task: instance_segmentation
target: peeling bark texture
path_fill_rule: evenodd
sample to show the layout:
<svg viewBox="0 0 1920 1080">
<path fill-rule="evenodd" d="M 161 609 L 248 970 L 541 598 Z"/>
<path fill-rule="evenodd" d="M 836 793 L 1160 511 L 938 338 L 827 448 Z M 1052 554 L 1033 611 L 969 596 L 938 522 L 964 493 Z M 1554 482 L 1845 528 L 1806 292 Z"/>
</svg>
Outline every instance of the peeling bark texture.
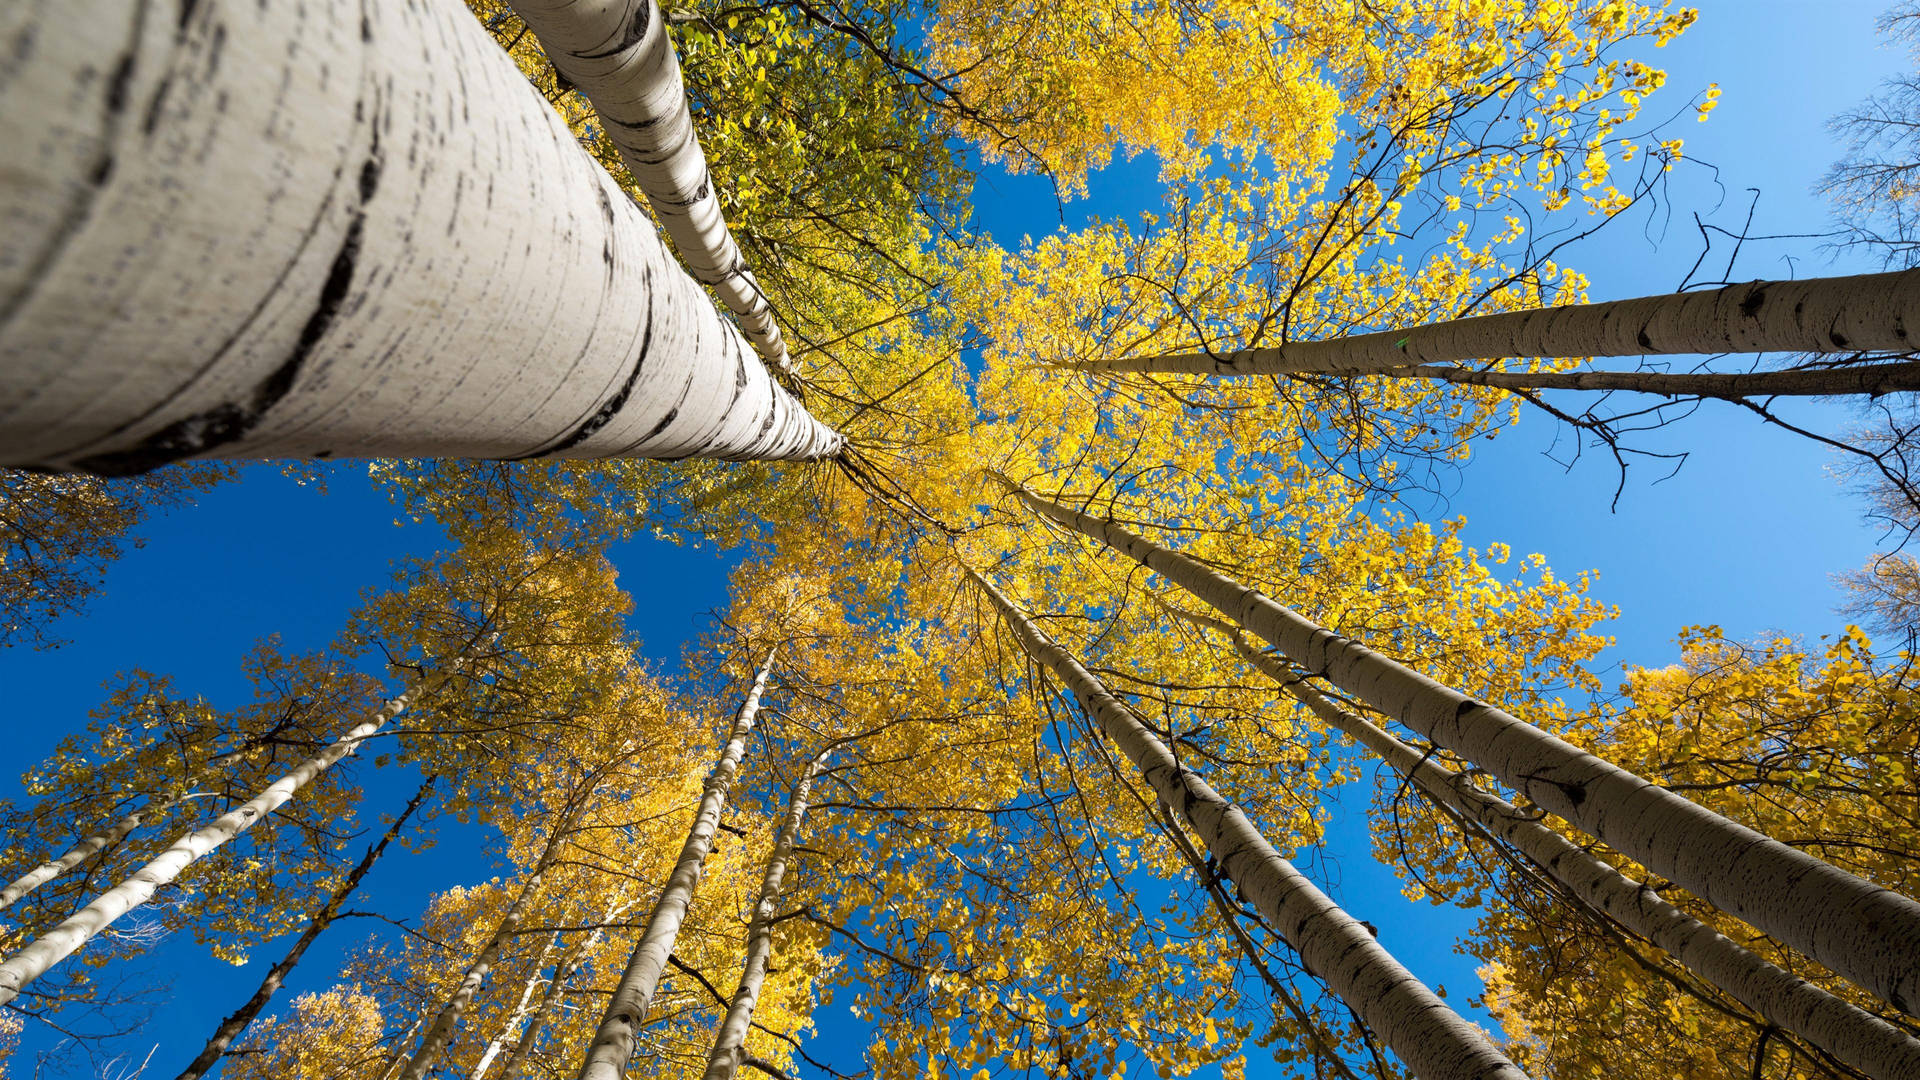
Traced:
<svg viewBox="0 0 1920 1080">
<path fill-rule="evenodd" d="M 1920 390 L 1920 363 L 1903 362 L 1741 373 L 1626 371 L 1516 372 L 1475 370 L 1449 366 L 1419 366 L 1379 372 L 1384 375 L 1526 391 L 1570 390 L 1639 392 L 1670 397 L 1700 397 L 1724 399 L 1751 397 L 1856 395 L 1877 396 L 1888 393 Z"/>
<path fill-rule="evenodd" d="M 692 826 L 666 886 L 653 909 L 626 968 L 614 990 L 612 1000 L 592 1040 L 578 1076 L 582 1080 L 622 1080 L 633 1053 L 636 1034 L 648 1017 L 661 974 L 665 967 L 703 872 L 704 860 L 711 849 L 731 787 L 743 758 L 778 651 L 770 648 L 735 717 L 726 747 L 709 775 Z"/>
<path fill-rule="evenodd" d="M 1709 290 L 1463 318 L 1403 329 L 1220 353 L 1190 353 L 1084 362 L 1073 366 L 1095 371 L 1238 375 L 1261 374 L 1366 374 L 1423 365 L 1445 365 L 1510 357 L 1583 357 L 1778 352 L 1837 354 L 1914 350 L 1920 331 L 1920 269 L 1891 272 L 1797 281 L 1753 281 Z"/>
<path fill-rule="evenodd" d="M 740 983 L 719 1026 L 703 1076 L 705 1080 L 733 1080 L 747 1058 L 745 1043 L 773 952 L 773 928 L 785 872 L 807 810 L 811 785 L 824 764 L 824 755 L 813 757 L 791 794 L 788 810 L 775 836 L 749 928 L 746 958 Z"/>
<path fill-rule="evenodd" d="M 1307 966 L 1333 989 L 1421 1080 L 1521 1080 L 1527 1075 L 1502 1055 L 1480 1028 L 1460 1017 L 1381 946 L 1366 926 L 1346 913 L 1273 849 L 1251 820 L 1196 773 L 1182 766 L 1164 743 L 1102 682 L 1056 643 L 984 577 L 970 570 L 969 577 L 983 590 L 1032 660 L 1052 671 L 1072 692 L 1085 711 L 1131 760 L 1162 801 L 1180 813 L 1204 841 L 1226 876 L 1241 888 L 1273 930 L 1284 938 Z"/>
<path fill-rule="evenodd" d="M 195 861 L 257 824 L 321 773 L 349 755 L 441 679 L 434 677 L 414 683 L 363 722 L 336 739 L 329 747 L 270 784 L 245 803 L 177 841 L 135 873 L 0 964 L 0 1006 L 15 999 L 23 988 L 129 911 L 147 901 L 158 888 L 172 881 Z"/>
<path fill-rule="evenodd" d="M 190 457 L 605 457 L 807 459 L 833 455 L 843 442 L 774 381 L 733 324 L 674 262 L 649 219 L 603 171 L 458 0 L 260 4 L 231 0 L 23 0 L 0 11 L 0 37 L 11 51 L 0 80 L 0 336 L 0 465 L 127 475 Z"/>
<path fill-rule="evenodd" d="M 281 959 L 269 971 L 249 1000 L 222 1022 L 196 1058 L 178 1075 L 177 1080 L 198 1080 L 218 1063 L 234 1041 L 268 1005 L 308 949 L 339 915 L 340 910 L 391 843 L 402 831 L 407 821 L 428 797 L 435 782 L 429 777 L 377 843 L 371 846 Z"/>
<path fill-rule="evenodd" d="M 161 804 L 144 806 L 125 815 L 108 828 L 83 838 L 56 859 L 44 863 L 17 879 L 0 892 L 0 911 L 8 908 L 47 882 L 67 872 L 94 855 L 122 841 L 137 828 L 149 814 L 163 813 L 174 804 L 170 801 Z"/>
<path fill-rule="evenodd" d="M 767 363 L 789 374 L 794 370 L 771 310 L 726 223 L 693 121 L 667 23 L 654 0 L 510 0 L 513 10 L 536 36 L 556 69 L 587 98 L 692 276 L 712 289 L 738 320 L 739 326 Z"/>
<path fill-rule="evenodd" d="M 1800 951 L 1910 1016 L 1920 1001 L 1920 904 L 1754 831 L 1491 706 L 1477 702 L 1311 620 L 1244 585 L 1101 518 L 1049 501 L 1007 478 L 998 478 L 1033 511 L 1137 560 L 1268 642 L 1296 664 L 1480 767 L 1540 806 L 1706 901 Z"/>
<path fill-rule="evenodd" d="M 1442 766 L 1372 722 L 1334 703 L 1307 683 L 1304 676 L 1273 655 L 1254 649 L 1237 628 L 1203 617 L 1195 618 L 1229 634 L 1240 653 L 1331 727 L 1360 743 L 1441 805 L 1505 841 L 1581 901 L 1671 955 L 1684 966 L 1756 1012 L 1764 1020 L 1801 1037 L 1874 1080 L 1899 1080 L 1920 1076 L 1920 1040 L 1758 956 L 1660 897 L 1652 888 L 1630 878 L 1498 796 L 1479 790 L 1465 777 Z"/>
</svg>

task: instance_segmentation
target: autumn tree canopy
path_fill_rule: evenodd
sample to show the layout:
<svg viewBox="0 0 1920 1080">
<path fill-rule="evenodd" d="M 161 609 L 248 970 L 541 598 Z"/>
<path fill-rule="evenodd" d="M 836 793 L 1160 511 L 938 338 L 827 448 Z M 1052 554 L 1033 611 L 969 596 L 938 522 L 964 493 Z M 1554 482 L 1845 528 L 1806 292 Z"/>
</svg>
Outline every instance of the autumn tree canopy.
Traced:
<svg viewBox="0 0 1920 1080">
<path fill-rule="evenodd" d="M 575 0 L 120 4 L 100 0 L 10 11 L 0 81 L 0 237 L 0 644 L 10 658 L 56 647 L 153 515 L 292 481 L 375 492 L 414 541 L 314 642 L 269 638 L 237 657 L 244 702 L 147 666 L 129 640 L 90 719 L 53 717 L 0 816 L 0 1072 L 321 1080 L 1165 1076 L 1468 1080 L 1635 1075 L 1896 1079 L 1920 1076 L 1920 747 L 1909 453 L 1920 273 L 1908 267 L 1911 77 L 1839 123 L 1855 140 L 1830 178 L 1842 223 L 1888 265 L 1590 294 L 1586 254 L 1645 216 L 1689 213 L 1672 182 L 1719 87 L 1668 88 L 1661 51 L 1704 16 L 1667 0 L 1067 0 L 1061 3 Z M 1699 617 L 1665 667 L 1612 660 L 1613 605 L 1593 575 L 1479 535 L 1432 496 L 1479 466 L 1485 440 L 1546 425 L 1627 475 L 1717 408 L 1828 451 L 1889 529 L 1883 551 L 1843 580 L 1856 619 L 1747 639 Z M 1405 904 L 1336 883 L 1357 836 L 1412 901 L 1467 910 L 1478 988 L 1430 984 L 1406 958 Z M 660 542 L 721 550 L 726 599 L 673 659 L 639 635 L 670 582 L 635 553 Z M 996 235 L 980 209 L 1016 181 L 1048 192 L 1038 236 Z M 188 989 L 138 965 L 185 940 L 236 970 Z M 147 1018 L 185 993 L 218 1000 L 219 1023 L 156 1034 Z M 409 908 L 371 888 L 398 865 L 430 876 Z M 1080 213 L 1119 174 L 1139 212 Z M 1795 411 L 1804 398 L 1845 398 L 1865 425 Z M 119 1058 L 128 1039 L 162 1042 L 136 1069 Z"/>
</svg>

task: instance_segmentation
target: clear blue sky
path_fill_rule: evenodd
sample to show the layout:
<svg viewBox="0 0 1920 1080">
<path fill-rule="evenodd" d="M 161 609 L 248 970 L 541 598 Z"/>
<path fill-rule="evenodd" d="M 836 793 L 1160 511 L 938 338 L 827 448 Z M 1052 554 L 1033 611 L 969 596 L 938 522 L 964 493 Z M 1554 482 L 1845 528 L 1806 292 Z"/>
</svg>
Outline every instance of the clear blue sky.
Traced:
<svg viewBox="0 0 1920 1080">
<path fill-rule="evenodd" d="M 1828 472 L 1829 455 L 1725 409 L 1706 408 L 1670 433 L 1693 456 L 1673 479 L 1632 476 L 1617 511 L 1608 508 L 1616 478 L 1602 458 L 1588 457 L 1569 472 L 1542 455 L 1561 433 L 1537 416 L 1485 447 L 1435 514 L 1465 514 L 1470 541 L 1506 540 L 1519 552 L 1542 552 L 1561 574 L 1599 570 L 1598 598 L 1622 607 L 1611 664 L 1661 664 L 1674 659 L 1673 636 L 1683 624 L 1717 621 L 1738 637 L 1776 629 L 1815 637 L 1838 628 L 1829 574 L 1860 564 L 1881 540 Z M 0 793 L 15 794 L 18 775 L 84 719 L 112 673 L 135 665 L 173 674 L 181 687 L 233 704 L 245 693 L 237 664 L 255 640 L 276 632 L 290 650 L 318 646 L 335 634 L 362 589 L 380 584 L 393 557 L 439 545 L 431 529 L 395 527 L 393 510 L 347 466 L 337 466 L 329 495 L 299 488 L 267 468 L 143 529 L 150 542 L 117 564 L 89 614 L 56 628 L 74 644 L 52 653 L 0 652 L 8 744 L 0 766 Z M 1871 31 L 1879 0 L 1709 0 L 1698 25 L 1659 57 L 1670 73 L 1669 104 L 1716 80 L 1725 93 L 1709 124 L 1683 123 L 1690 155 L 1718 166 L 1720 189 L 1694 183 L 1677 189 L 1675 221 L 1662 233 L 1621 221 L 1568 261 L 1592 276 L 1596 299 L 1671 290 L 1700 252 L 1685 211 L 1720 208 L 1711 220 L 1736 229 L 1746 215 L 1750 187 L 1761 188 L 1754 233 L 1805 233 L 1826 228 L 1826 208 L 1809 189 L 1837 153 L 1822 124 L 1903 66 L 1905 57 L 1878 47 Z M 1479 988 L 1468 964 L 1451 951 L 1469 916 L 1397 900 L 1398 880 L 1373 864 L 1360 830 L 1365 796 L 1356 791 L 1334 828 L 1329 886 L 1419 974 L 1450 986 L 1456 1003 Z M 616 555 L 624 573 L 653 594 L 633 626 L 651 654 L 671 664 L 708 612 L 724 603 L 726 562 L 716 554 L 639 540 Z M 160 946 L 148 965 L 176 976 L 178 993 L 124 1049 L 136 1060 L 158 1043 L 151 1074 L 169 1077 L 258 979 L 260 961 L 239 974 L 207 960 L 183 937 Z M 455 837 L 427 855 L 393 858 L 371 878 L 371 908 L 414 915 L 432 890 L 495 872 L 472 845 Z M 1005 242 L 1058 228 L 1059 214 L 1044 184 L 1000 176 L 977 189 L 981 220 Z M 1835 272 L 1809 240 L 1749 246 L 1732 278 Z M 1096 179 L 1091 200 L 1067 207 L 1070 226 L 1089 213 L 1132 212 L 1155 201 L 1136 167 Z M 360 927 L 342 927 L 312 953 L 285 996 L 324 985 Z M 400 776 L 372 781 L 372 812 L 394 809 L 412 785 Z M 47 1045 L 30 1031 L 27 1049 Z"/>
</svg>

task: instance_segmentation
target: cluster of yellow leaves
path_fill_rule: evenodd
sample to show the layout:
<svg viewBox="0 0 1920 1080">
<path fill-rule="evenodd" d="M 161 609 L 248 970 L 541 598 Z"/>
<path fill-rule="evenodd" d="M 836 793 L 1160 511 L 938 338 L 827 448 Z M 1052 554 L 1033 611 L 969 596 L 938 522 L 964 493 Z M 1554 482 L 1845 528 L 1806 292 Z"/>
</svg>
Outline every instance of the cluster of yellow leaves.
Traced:
<svg viewBox="0 0 1920 1080">
<path fill-rule="evenodd" d="M 1710 808 L 1888 888 L 1912 895 L 1917 885 L 1913 852 L 1920 849 L 1914 777 L 1920 766 L 1920 706 L 1912 654 L 1875 655 L 1866 634 L 1853 627 L 1816 649 L 1784 637 L 1748 645 L 1727 640 L 1715 626 L 1685 631 L 1680 663 L 1665 668 L 1629 670 L 1620 701 L 1572 719 L 1567 737 Z M 1691 1076 L 1745 1076 L 1758 1067 L 1770 1076 L 1805 1077 L 1827 1075 L 1778 1037 L 1759 1067 L 1753 1055 L 1765 1022 L 1674 968 L 1657 949 L 1640 942 L 1621 943 L 1566 910 L 1528 897 L 1522 883 L 1493 882 L 1490 907 L 1473 945 L 1487 964 L 1488 1003 L 1527 1065 L 1553 1076 L 1598 1077 L 1628 1071 Z M 1793 952 L 1676 890 L 1662 890 L 1671 900 L 1775 963 L 1871 1010 L 1886 1008 Z M 1600 849 L 1627 872 L 1645 880 L 1644 871 Z"/>
</svg>

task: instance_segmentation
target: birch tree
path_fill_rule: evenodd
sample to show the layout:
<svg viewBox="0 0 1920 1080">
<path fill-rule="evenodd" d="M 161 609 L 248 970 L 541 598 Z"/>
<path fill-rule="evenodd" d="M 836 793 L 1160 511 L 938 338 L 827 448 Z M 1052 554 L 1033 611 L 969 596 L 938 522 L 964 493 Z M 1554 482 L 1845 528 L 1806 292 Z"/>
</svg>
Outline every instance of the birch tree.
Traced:
<svg viewBox="0 0 1920 1080">
<path fill-rule="evenodd" d="M 625 164 L 695 279 L 711 288 L 738 319 L 742 330 L 768 364 L 788 374 L 794 369 L 771 310 L 722 215 L 716 187 L 695 131 L 666 21 L 654 0 L 591 3 L 515 0 L 513 10 L 534 33 L 562 76 L 584 93 L 603 122 Z"/>
<path fill-rule="evenodd" d="M 1914 888 L 1916 839 L 1907 777 L 1917 765 L 1910 699 L 1914 691 L 1912 659 L 1902 651 L 1877 652 L 1864 634 L 1850 628 L 1817 644 L 1780 637 L 1738 643 L 1711 627 L 1684 631 L 1675 665 L 1627 669 L 1619 694 L 1587 709 L 1570 729 L 1568 737 L 1758 830 L 1780 835 L 1881 886 L 1908 893 Z M 1767 1077 L 1849 1076 L 1848 1066 L 1744 1014 L 1738 1005 L 1657 963 L 1659 953 L 1640 958 L 1549 905 L 1501 901 L 1498 886 L 1469 942 L 1474 954 L 1500 971 L 1490 999 L 1500 1013 L 1533 1033 L 1542 1069 L 1579 1072 L 1605 1062 L 1627 1070 L 1744 1076 L 1757 1066 Z M 1759 936 L 1693 898 L 1675 892 L 1672 903 L 1776 965 L 1912 1034 L 1911 1022 L 1769 937 Z M 1441 889 L 1473 888 L 1457 869 L 1414 862 Z M 1607 864 L 1631 870 L 1616 853 L 1590 847 Z M 1408 840 L 1417 845 L 1430 833 L 1412 822 Z"/>
<path fill-rule="evenodd" d="M 778 649 L 769 648 L 734 718 L 727 742 L 707 781 L 694 820 L 668 882 L 649 915 L 580 1070 L 581 1080 L 619 1080 L 632 1056 L 636 1034 L 653 1007 L 655 992 L 700 879 L 735 777 L 760 710 L 760 705 Z"/>
<path fill-rule="evenodd" d="M 1295 662 L 1476 764 L 1533 801 L 1714 905 L 1793 946 L 1904 1012 L 1920 1008 L 1920 904 L 1720 816 L 1510 715 L 1427 679 L 1358 642 L 1341 637 L 1242 584 L 1103 519 L 1046 499 L 1009 480 L 1007 489 L 1032 511 L 1136 559 L 1268 641 Z"/>
<path fill-rule="evenodd" d="M 1240 886 L 1271 925 L 1395 1051 L 1422 1080 L 1526 1076 L 1495 1048 L 1483 1032 L 1457 1015 L 1386 952 L 1362 924 L 1342 910 L 1276 852 L 1246 816 L 1179 760 L 1106 686 L 1057 645 L 989 581 L 971 570 L 968 578 L 986 594 L 1026 652 L 1061 679 L 1082 706 L 1134 764 L 1161 799 L 1192 824 L 1223 869 Z"/>
<path fill-rule="evenodd" d="M 748 1056 L 744 1045 L 773 952 L 773 926 L 785 873 L 806 812 L 811 785 L 824 764 L 824 754 L 810 759 L 789 796 L 788 809 L 776 832 L 749 926 L 747 954 L 741 979 L 717 1031 L 704 1074 L 705 1080 L 732 1080 Z"/>
<path fill-rule="evenodd" d="M 218 2 L 196 5 L 178 27 L 115 3 L 28 9 L 20 19 L 37 46 L 0 91 L 1 138 L 38 149 L 6 177 L 10 260 L 0 281 L 0 463 L 127 474 L 190 457 L 487 456 L 818 458 L 841 445 L 749 357 L 745 341 L 672 263 L 643 213 L 626 199 L 457 2 L 366 10 L 340 0 L 299 10 Z M 107 78 L 98 77 L 100 41 L 116 42 Z"/>
<path fill-rule="evenodd" d="M 268 1005 L 311 946 L 339 916 L 343 907 L 413 814 L 430 795 L 434 780 L 430 777 L 409 801 L 377 842 L 371 845 L 319 911 L 315 912 L 296 941 L 269 971 L 251 997 L 238 1009 L 223 1020 L 200 1052 L 176 1080 L 198 1080 L 219 1063 L 237 1039 Z"/>
<path fill-rule="evenodd" d="M 1447 769 L 1377 725 L 1334 702 L 1309 684 L 1305 675 L 1270 654 L 1254 649 L 1237 628 L 1205 617 L 1188 615 L 1229 635 L 1238 653 L 1323 721 L 1362 745 L 1438 804 L 1510 844 L 1582 902 L 1655 945 L 1763 1017 L 1876 1080 L 1909 1074 L 1920 1068 L 1920 1040 L 1804 979 L 1767 961 L 1660 897 L 1652 887 L 1630 878 L 1498 796 L 1475 788 L 1465 776 Z"/>
<path fill-rule="evenodd" d="M 1399 374 L 1517 388 L 1614 389 L 1709 395 L 1878 393 L 1915 389 L 1915 365 L 1895 364 L 1720 376 L 1611 372 L 1523 374 L 1454 372 L 1443 365 L 1511 357 L 1572 357 L 1784 352 L 1848 355 L 1912 350 L 1907 326 L 1920 320 L 1920 273 L 1897 271 L 1844 277 L 1740 283 L 1711 290 L 1471 317 L 1342 338 L 1231 350 L 1090 361 L 1077 365 L 1085 370 L 1209 374 Z"/>
<path fill-rule="evenodd" d="M 15 999 L 28 984 L 74 952 L 126 913 L 141 904 L 197 860 L 260 822 L 317 776 L 351 754 L 401 712 L 429 694 L 446 675 L 440 674 L 420 680 L 389 700 L 380 710 L 340 736 L 334 743 L 259 792 L 253 799 L 179 839 L 129 878 L 113 887 L 57 926 L 36 938 L 33 943 L 0 963 L 0 1005 Z"/>
</svg>

